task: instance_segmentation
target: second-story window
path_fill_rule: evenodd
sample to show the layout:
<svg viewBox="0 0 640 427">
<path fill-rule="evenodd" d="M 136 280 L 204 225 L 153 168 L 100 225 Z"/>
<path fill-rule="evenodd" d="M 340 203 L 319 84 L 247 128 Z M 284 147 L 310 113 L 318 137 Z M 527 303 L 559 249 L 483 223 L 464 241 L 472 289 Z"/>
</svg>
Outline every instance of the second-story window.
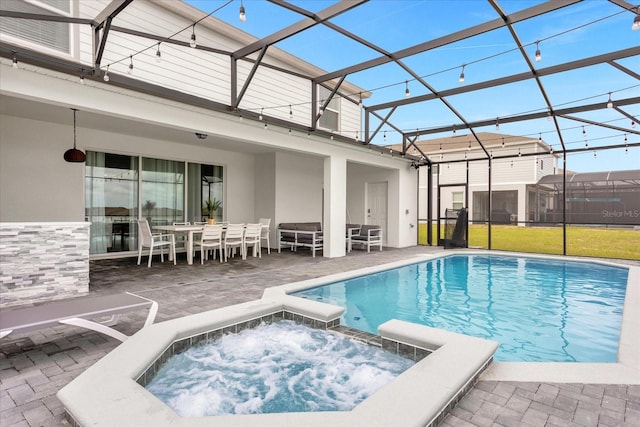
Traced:
<svg viewBox="0 0 640 427">
<path fill-rule="evenodd" d="M 324 111 L 318 122 L 318 127 L 332 131 L 339 131 L 340 129 L 339 125 L 340 121 L 340 98 L 338 95 L 334 95 Z M 321 86 L 319 88 L 319 98 L 321 101 L 321 105 L 324 105 L 324 101 L 329 98 L 331 91 Z"/>
<path fill-rule="evenodd" d="M 70 37 L 71 27 L 70 23 L 39 20 L 22 19 L 7 17 L 0 17 L 0 33 L 9 38 L 69 54 L 71 42 Z M 1 0 L 0 9 L 9 11 L 38 14 L 71 16 L 71 0 Z"/>
</svg>

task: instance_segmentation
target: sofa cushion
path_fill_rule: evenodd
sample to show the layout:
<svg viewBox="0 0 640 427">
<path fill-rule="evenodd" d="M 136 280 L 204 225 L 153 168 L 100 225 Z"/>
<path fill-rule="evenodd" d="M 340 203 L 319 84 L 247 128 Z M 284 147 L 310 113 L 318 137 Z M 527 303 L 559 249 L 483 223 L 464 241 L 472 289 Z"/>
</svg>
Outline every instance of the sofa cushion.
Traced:
<svg viewBox="0 0 640 427">
<path fill-rule="evenodd" d="M 309 223 L 297 223 L 297 230 L 304 231 L 321 231 L 321 224 L 319 223 L 311 222 Z"/>
<path fill-rule="evenodd" d="M 296 230 L 297 228 L 297 223 L 280 223 L 279 228 L 281 229 L 292 230 Z"/>
</svg>

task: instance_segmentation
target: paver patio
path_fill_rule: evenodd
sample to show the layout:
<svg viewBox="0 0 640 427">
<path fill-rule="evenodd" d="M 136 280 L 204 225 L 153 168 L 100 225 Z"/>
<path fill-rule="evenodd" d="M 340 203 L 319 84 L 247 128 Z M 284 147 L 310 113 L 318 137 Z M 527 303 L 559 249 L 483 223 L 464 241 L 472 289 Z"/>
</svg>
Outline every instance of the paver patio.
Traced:
<svg viewBox="0 0 640 427">
<path fill-rule="evenodd" d="M 440 252 L 440 248 L 412 247 L 403 249 L 386 249 L 382 252 L 355 251 L 342 258 L 329 259 L 320 257 L 313 258 L 307 253 L 276 252 L 243 261 L 238 257 L 225 264 L 210 260 L 201 266 L 198 258 L 193 265 L 187 265 L 184 254 L 178 254 L 178 266 L 154 260 L 152 267 L 137 266 L 135 258 L 91 262 L 90 293 L 96 295 L 130 291 L 157 301 L 159 305 L 157 322 L 260 298 L 265 288 L 340 272 L 401 260 L 418 254 Z M 450 426 L 640 426 L 640 385 L 555 384 L 551 383 L 486 381 L 481 380 L 459 403 L 442 424 Z M 64 409 L 55 396 L 57 391 L 118 345 L 118 341 L 95 332 L 68 326 L 60 326 L 26 334 L 7 337 L 0 341 L 0 423 L 1 427 L 18 426 L 65 426 Z M 117 329 L 126 334 L 134 334 L 142 325 L 147 313 L 134 312 L 121 316 Z"/>
</svg>

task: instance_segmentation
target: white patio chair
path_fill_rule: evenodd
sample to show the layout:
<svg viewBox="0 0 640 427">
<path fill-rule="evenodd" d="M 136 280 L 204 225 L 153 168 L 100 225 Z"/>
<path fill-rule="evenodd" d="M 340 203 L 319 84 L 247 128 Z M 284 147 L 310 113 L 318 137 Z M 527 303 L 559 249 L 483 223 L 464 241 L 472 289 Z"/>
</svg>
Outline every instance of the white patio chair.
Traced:
<svg viewBox="0 0 640 427">
<path fill-rule="evenodd" d="M 381 227 L 376 225 L 362 225 L 358 233 L 351 235 L 350 242 L 350 250 L 354 244 L 358 244 L 367 249 L 369 253 L 372 246 L 378 246 L 380 251 L 382 251 L 382 244 L 383 232 Z"/>
<path fill-rule="evenodd" d="M 270 253 L 270 245 L 269 241 L 270 231 L 270 225 L 271 219 L 269 218 L 260 218 L 259 221 L 261 225 L 262 225 L 261 230 L 260 240 L 266 240 L 266 245 L 268 252 L 269 255 Z"/>
<path fill-rule="evenodd" d="M 262 225 L 259 223 L 255 224 L 247 224 L 245 229 L 243 249 L 243 259 L 246 259 L 249 247 L 251 246 L 253 249 L 253 257 L 256 257 L 257 253 L 261 259 L 261 252 L 260 248 L 261 238 L 261 233 Z"/>
<path fill-rule="evenodd" d="M 169 256 L 173 259 L 174 265 L 176 264 L 175 237 L 173 234 L 168 234 L 152 233 L 148 222 L 145 218 L 144 220 L 137 220 L 139 233 L 138 238 L 139 243 L 138 246 L 138 259 L 137 264 L 140 265 L 142 253 L 142 249 L 145 247 L 149 247 L 149 252 L 148 267 L 150 267 L 152 262 L 153 250 L 156 246 L 161 248 L 161 261 L 164 262 L 164 247 L 168 246 L 170 251 Z"/>
<path fill-rule="evenodd" d="M 201 254 L 201 264 L 203 264 L 204 259 L 208 259 L 208 254 L 210 250 L 213 252 L 213 259 L 216 259 L 215 253 L 216 249 L 220 251 L 220 262 L 222 263 L 223 259 L 222 250 L 222 245 L 223 225 L 205 225 L 201 235 L 201 240 L 195 242 L 195 246 L 200 246 Z"/>
<path fill-rule="evenodd" d="M 227 224 L 224 239 L 224 249 L 225 263 L 228 259 L 230 250 L 233 250 L 232 255 L 233 257 L 235 254 L 235 248 L 239 248 L 241 254 L 244 260 L 244 235 L 245 229 L 244 224 Z"/>
</svg>

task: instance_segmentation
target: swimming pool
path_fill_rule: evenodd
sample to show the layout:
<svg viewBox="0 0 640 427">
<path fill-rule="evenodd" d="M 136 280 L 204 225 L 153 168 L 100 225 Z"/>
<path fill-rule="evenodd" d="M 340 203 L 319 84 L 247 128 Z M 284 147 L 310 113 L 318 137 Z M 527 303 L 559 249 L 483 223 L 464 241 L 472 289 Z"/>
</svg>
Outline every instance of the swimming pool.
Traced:
<svg viewBox="0 0 640 427">
<path fill-rule="evenodd" d="M 615 362 L 628 274 L 628 268 L 594 263 L 544 258 L 502 255 L 469 255 L 455 254 L 293 293 L 293 295 L 339 305 L 346 309 L 341 322 L 350 327 L 374 333 L 380 323 L 394 318 L 496 341 L 501 344 L 494 358 L 500 361 L 554 362 Z"/>
</svg>

